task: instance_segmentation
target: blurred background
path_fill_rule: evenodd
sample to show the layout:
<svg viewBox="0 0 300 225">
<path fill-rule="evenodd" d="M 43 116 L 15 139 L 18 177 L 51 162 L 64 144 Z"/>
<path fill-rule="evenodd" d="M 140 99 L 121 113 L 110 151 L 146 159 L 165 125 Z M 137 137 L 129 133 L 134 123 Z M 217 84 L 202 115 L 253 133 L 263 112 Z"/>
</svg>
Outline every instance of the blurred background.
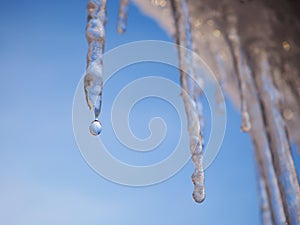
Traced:
<svg viewBox="0 0 300 225">
<path fill-rule="evenodd" d="M 18 0 L 20 1 L 0 1 L 0 83 L 2 84 L 0 96 L 1 109 L 0 124 L 1 139 L 0 146 L 0 223 L 8 225 L 63 224 L 81 225 L 116 224 L 132 225 L 137 224 L 211 224 L 215 225 L 234 224 L 252 225 L 259 223 L 259 209 L 255 169 L 251 142 L 247 134 L 240 132 L 240 115 L 230 101 L 226 101 L 227 111 L 227 128 L 224 141 L 220 152 L 213 164 L 206 171 L 206 187 L 207 199 L 201 204 L 196 204 L 191 197 L 193 186 L 190 177 L 194 169 L 191 161 L 177 174 L 165 182 L 147 187 L 129 187 L 116 184 L 106 180 L 94 172 L 83 159 L 76 145 L 72 128 L 72 106 L 75 89 L 84 72 L 86 64 L 87 43 L 85 37 L 85 28 L 87 19 L 86 6 L 87 1 L 50 1 Z M 107 9 L 108 17 L 106 40 L 106 51 L 125 43 L 141 40 L 155 40 L 174 41 L 154 21 L 143 14 L 134 4 L 130 5 L 127 32 L 123 35 L 119 35 L 116 30 L 118 7 L 118 1 L 108 1 Z M 160 75 L 179 83 L 179 73 L 173 68 L 157 64 L 153 65 L 145 64 L 122 70 L 107 85 L 103 93 L 103 124 L 109 126 L 109 112 L 107 108 L 113 95 L 131 80 L 145 76 Z M 165 144 L 172 146 L 176 140 L 176 129 L 168 128 L 178 121 L 171 107 L 156 99 L 140 103 L 133 112 L 132 129 L 137 129 L 141 137 L 148 137 L 147 121 L 156 114 L 166 118 L 170 140 Z M 113 154 L 121 159 L 134 161 L 139 164 L 139 156 L 133 156 L 133 152 L 125 149 L 107 133 L 108 142 L 114 146 Z M 161 155 L 154 156 L 149 160 L 159 161 Z"/>
</svg>

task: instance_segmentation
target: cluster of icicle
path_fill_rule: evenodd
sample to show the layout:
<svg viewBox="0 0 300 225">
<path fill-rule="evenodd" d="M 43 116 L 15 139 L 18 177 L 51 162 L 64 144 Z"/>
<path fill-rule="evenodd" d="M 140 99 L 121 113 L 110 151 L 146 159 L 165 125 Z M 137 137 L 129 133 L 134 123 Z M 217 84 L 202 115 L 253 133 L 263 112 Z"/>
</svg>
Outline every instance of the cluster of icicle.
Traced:
<svg viewBox="0 0 300 225">
<path fill-rule="evenodd" d="M 294 161 L 291 152 L 291 140 L 300 145 L 300 66 L 299 62 L 300 52 L 300 20 L 298 12 L 300 6 L 297 1 L 287 0 L 260 1 L 250 0 L 228 0 L 224 1 L 212 0 L 183 0 L 188 7 L 190 23 L 194 49 L 216 74 L 217 78 L 231 98 L 241 107 L 241 130 L 250 133 L 254 146 L 257 165 L 257 172 L 259 187 L 261 195 L 261 208 L 263 224 L 273 225 L 290 224 L 300 224 L 300 194 L 299 183 Z M 136 4 L 140 6 L 145 12 L 154 18 L 169 32 L 175 34 L 177 40 L 181 43 L 186 39 L 182 36 L 180 26 L 184 26 L 184 19 L 178 24 L 178 17 L 186 17 L 182 6 L 178 6 L 181 1 L 151 0 L 135 0 Z M 181 14 L 174 17 L 170 12 Z M 177 4 L 177 9 L 172 5 Z"/>
<path fill-rule="evenodd" d="M 271 5 L 268 0 L 258 1 L 245 0 L 241 1 L 231 0 L 224 1 L 210 0 L 189 1 L 185 0 L 134 0 L 147 13 L 158 20 L 166 30 L 173 34 L 178 45 L 196 51 L 215 73 L 220 83 L 235 102 L 241 106 L 241 130 L 250 133 L 254 146 L 257 165 L 257 171 L 261 196 L 261 207 L 263 224 L 273 225 L 286 224 L 300 224 L 300 191 L 298 179 L 291 151 L 291 139 L 299 144 L 300 114 L 300 66 L 298 62 L 300 53 L 299 41 L 300 33 L 300 23 L 292 4 L 298 4 L 292 1 L 275 0 Z M 179 53 L 181 83 L 183 90 L 182 94 L 187 112 L 190 137 L 190 146 L 195 169 L 192 179 L 195 186 L 193 196 L 196 202 L 202 202 L 205 196 L 204 187 L 204 174 L 202 162 L 202 146 L 201 91 L 191 82 L 193 78 L 197 79 L 199 75 L 194 70 L 192 58 L 188 53 L 182 52 L 179 47 Z M 89 44 L 88 64 L 85 85 L 88 103 L 91 109 L 95 109 L 95 117 L 100 112 L 102 84 L 101 76 L 102 62 L 102 55 L 104 47 L 105 1 L 90 0 L 88 7 L 89 19 L 87 30 L 87 37 Z M 123 0 L 120 4 L 118 31 L 122 34 L 126 29 L 128 5 L 128 0 Z M 97 96 L 98 102 L 90 99 L 90 92 L 92 96 Z M 188 76 L 182 71 L 188 71 Z M 100 69 L 96 73 L 94 68 Z"/>
<path fill-rule="evenodd" d="M 92 134 L 98 135 L 94 128 L 97 127 L 101 106 L 103 81 L 102 76 L 103 62 L 102 58 L 104 50 L 105 38 L 106 8 L 106 0 L 90 0 L 87 7 L 88 13 L 88 24 L 86 30 L 86 36 L 88 41 L 89 47 L 87 59 L 87 69 L 84 81 L 84 86 L 87 102 L 90 109 L 94 110 L 95 115 L 95 119 L 90 128 Z M 190 138 L 190 146 L 192 157 L 195 167 L 192 179 L 194 186 L 193 198 L 197 202 L 201 202 L 205 199 L 204 182 L 203 155 L 202 152 L 202 135 L 200 127 L 202 113 L 201 94 L 199 87 L 194 87 L 192 80 L 195 79 L 195 75 L 192 57 L 188 51 L 183 52 L 178 48 L 179 59 L 180 63 L 180 70 L 181 84 L 183 89 L 182 94 L 187 113 Z M 192 50 L 192 40 L 190 34 L 190 27 L 188 19 L 188 9 L 185 1 L 175 1 L 171 3 L 174 10 L 174 19 L 177 31 L 180 35 L 176 36 L 176 41 L 178 45 L 186 48 Z M 120 5 L 118 23 L 117 29 L 120 34 L 124 33 L 126 29 L 129 0 L 121 0 Z M 187 71 L 186 75 L 183 71 Z"/>
</svg>

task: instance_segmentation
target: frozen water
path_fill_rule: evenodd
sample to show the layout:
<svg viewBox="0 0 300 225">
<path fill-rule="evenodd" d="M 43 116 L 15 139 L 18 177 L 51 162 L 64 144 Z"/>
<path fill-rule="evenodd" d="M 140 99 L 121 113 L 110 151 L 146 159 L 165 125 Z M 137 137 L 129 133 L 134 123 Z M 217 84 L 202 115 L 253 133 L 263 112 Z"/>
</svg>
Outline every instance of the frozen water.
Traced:
<svg viewBox="0 0 300 225">
<path fill-rule="evenodd" d="M 87 7 L 88 15 L 88 23 L 86 29 L 86 36 L 88 43 L 87 66 L 86 73 L 84 79 L 84 87 L 86 98 L 87 103 L 90 109 L 94 111 L 95 119 L 98 119 L 101 110 L 103 81 L 102 75 L 103 67 L 103 60 L 102 58 L 104 50 L 105 40 L 105 34 L 106 12 L 106 0 L 89 0 Z M 97 130 L 96 132 L 92 131 L 90 126 L 90 130 L 93 135 L 97 135 L 100 134 L 101 129 L 98 134 Z"/>
<path fill-rule="evenodd" d="M 90 109 L 94 111 L 95 119 L 97 119 L 99 115 L 101 110 L 102 96 L 103 80 L 102 76 L 103 66 L 103 60 L 102 58 L 104 50 L 105 40 L 105 34 L 106 12 L 106 0 L 90 0 L 87 5 L 88 17 L 88 23 L 86 29 L 86 36 L 88 43 L 87 66 L 86 73 L 84 79 L 84 88 L 88 105 Z"/>
<path fill-rule="evenodd" d="M 196 76 L 201 77 L 195 74 L 193 59 L 191 54 L 192 46 L 192 39 L 189 21 L 189 15 L 187 6 L 185 0 L 175 0 L 170 2 L 173 14 L 175 29 L 175 39 L 178 47 L 178 51 L 180 67 L 180 78 L 183 91 L 182 94 L 187 114 L 188 122 L 188 127 L 190 138 L 190 149 L 194 166 L 194 172 L 192 176 L 192 181 L 194 185 L 194 191 L 192 195 L 194 200 L 199 203 L 203 202 L 205 198 L 204 178 L 203 157 L 203 140 L 201 122 L 203 121 L 202 116 L 202 112 L 201 91 L 199 87 L 194 84 L 193 80 L 196 80 Z M 191 51 L 183 51 L 182 47 L 183 47 Z M 187 71 L 186 75 L 183 71 Z"/>
</svg>

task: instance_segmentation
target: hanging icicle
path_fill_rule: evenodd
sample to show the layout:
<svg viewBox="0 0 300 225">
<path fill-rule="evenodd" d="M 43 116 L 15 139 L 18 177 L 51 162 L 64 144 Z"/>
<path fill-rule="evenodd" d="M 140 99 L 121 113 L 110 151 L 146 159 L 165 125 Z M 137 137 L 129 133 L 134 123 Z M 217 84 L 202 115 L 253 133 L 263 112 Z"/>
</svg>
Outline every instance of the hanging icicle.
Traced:
<svg viewBox="0 0 300 225">
<path fill-rule="evenodd" d="M 86 72 L 84 79 L 84 87 L 86 98 L 87 103 L 90 109 L 94 111 L 95 120 L 91 124 L 89 129 L 92 135 L 99 135 L 101 131 L 102 127 L 98 119 L 101 110 L 103 81 L 102 75 L 103 67 L 103 56 L 105 41 L 105 35 L 106 13 L 106 0 L 90 0 L 87 5 L 88 17 L 88 23 L 86 29 L 86 36 L 88 43 L 87 65 Z"/>
<path fill-rule="evenodd" d="M 178 48 L 181 86 L 183 90 L 182 95 L 187 113 L 188 123 L 188 128 L 190 136 L 190 148 L 194 165 L 194 172 L 192 176 L 194 186 L 193 199 L 199 203 L 205 200 L 204 178 L 203 157 L 203 143 L 201 129 L 201 118 L 198 113 L 202 113 L 202 104 L 199 97 L 201 93 L 199 87 L 195 86 L 195 78 L 193 61 L 191 53 L 192 47 L 192 42 L 189 23 L 188 9 L 185 0 L 176 0 L 171 2 L 176 33 L 175 37 Z M 188 50 L 184 52 L 183 47 Z M 184 71 L 188 72 L 186 75 Z"/>
<path fill-rule="evenodd" d="M 120 3 L 118 16 L 118 20 L 117 29 L 120 34 L 123 34 L 126 30 L 127 27 L 128 13 L 129 0 L 121 0 Z"/>
<path fill-rule="evenodd" d="M 228 43 L 232 56 L 234 69 L 236 73 L 237 77 L 239 92 L 241 108 L 241 113 L 242 119 L 241 130 L 244 132 L 250 132 L 251 126 L 249 115 L 245 98 L 248 93 L 247 92 L 244 73 L 246 73 L 245 68 L 245 62 L 237 30 L 238 24 L 238 20 L 237 16 L 232 7 L 228 6 L 225 12 L 226 30 L 225 28 L 226 35 L 225 39 L 228 39 Z"/>
</svg>

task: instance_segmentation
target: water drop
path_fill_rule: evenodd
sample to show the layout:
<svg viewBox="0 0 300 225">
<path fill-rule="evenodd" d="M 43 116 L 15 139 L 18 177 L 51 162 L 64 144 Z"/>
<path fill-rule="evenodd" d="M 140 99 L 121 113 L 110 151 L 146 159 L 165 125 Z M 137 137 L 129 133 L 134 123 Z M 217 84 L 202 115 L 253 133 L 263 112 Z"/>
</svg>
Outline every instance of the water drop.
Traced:
<svg viewBox="0 0 300 225">
<path fill-rule="evenodd" d="M 89 127 L 89 130 L 92 135 L 97 136 L 101 133 L 102 129 L 102 125 L 101 124 L 98 120 L 94 120 L 93 123 L 92 121 Z"/>
</svg>

